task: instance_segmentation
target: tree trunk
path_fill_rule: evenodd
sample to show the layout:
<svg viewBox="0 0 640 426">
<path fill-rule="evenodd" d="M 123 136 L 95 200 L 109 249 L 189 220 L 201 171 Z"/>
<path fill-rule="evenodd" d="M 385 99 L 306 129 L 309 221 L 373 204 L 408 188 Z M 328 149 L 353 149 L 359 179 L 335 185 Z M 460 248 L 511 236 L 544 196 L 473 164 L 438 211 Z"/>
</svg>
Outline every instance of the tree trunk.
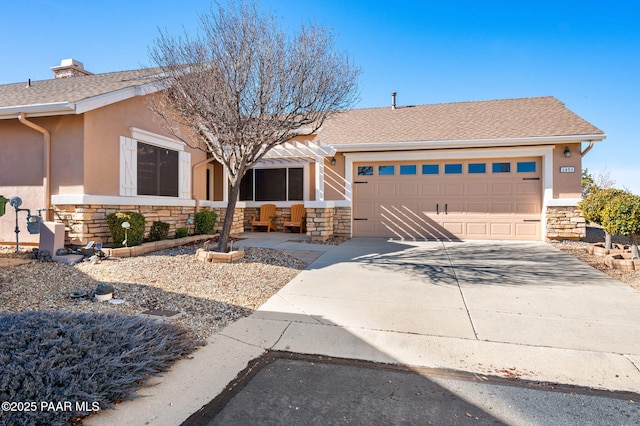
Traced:
<svg viewBox="0 0 640 426">
<path fill-rule="evenodd" d="M 640 259 L 639 248 L 638 250 L 638 245 L 634 242 L 631 246 L 632 259 Z"/>
<path fill-rule="evenodd" d="M 612 247 L 612 236 L 610 233 L 606 232 L 605 233 L 605 249 L 610 250 Z"/>
<path fill-rule="evenodd" d="M 225 218 L 216 251 L 225 253 L 229 251 L 229 241 L 234 218 L 235 208 L 237 202 L 240 186 L 240 178 L 234 183 L 232 183 L 230 187 L 228 204 L 226 210 Z"/>
</svg>

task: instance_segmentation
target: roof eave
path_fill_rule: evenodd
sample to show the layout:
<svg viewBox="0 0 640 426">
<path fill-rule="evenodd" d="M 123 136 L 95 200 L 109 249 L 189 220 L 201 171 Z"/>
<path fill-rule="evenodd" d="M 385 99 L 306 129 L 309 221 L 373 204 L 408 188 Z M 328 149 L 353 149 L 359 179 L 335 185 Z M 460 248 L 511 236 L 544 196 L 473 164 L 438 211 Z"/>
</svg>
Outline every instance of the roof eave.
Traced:
<svg viewBox="0 0 640 426">
<path fill-rule="evenodd" d="M 75 102 L 75 113 L 80 114 L 122 101 L 128 99 L 138 96 L 142 96 L 158 91 L 158 87 L 153 83 L 148 83 L 143 85 L 128 87 Z"/>
<path fill-rule="evenodd" d="M 74 114 L 80 114 L 122 101 L 137 96 L 142 96 L 153 93 L 161 89 L 154 82 L 125 88 L 91 97 L 75 102 L 63 102 L 44 104 L 26 105 L 22 105 L 0 108 L 0 119 L 16 119 L 20 113 L 24 113 L 31 117 L 52 116 Z"/>
<path fill-rule="evenodd" d="M 75 112 L 73 103 L 65 102 L 58 102 L 60 103 L 40 104 L 15 106 L 0 108 L 0 119 L 16 119 L 20 113 L 26 113 L 31 117 L 48 116 L 59 115 L 74 114 Z"/>
<path fill-rule="evenodd" d="M 605 139 L 606 135 L 602 133 L 600 134 L 566 135 L 556 136 L 492 139 L 445 140 L 404 141 L 398 142 L 352 143 L 348 144 L 330 144 L 339 152 L 380 151 L 414 150 L 417 149 L 470 148 L 487 147 L 542 145 L 551 145 L 559 143 L 594 142 L 599 142 Z"/>
</svg>

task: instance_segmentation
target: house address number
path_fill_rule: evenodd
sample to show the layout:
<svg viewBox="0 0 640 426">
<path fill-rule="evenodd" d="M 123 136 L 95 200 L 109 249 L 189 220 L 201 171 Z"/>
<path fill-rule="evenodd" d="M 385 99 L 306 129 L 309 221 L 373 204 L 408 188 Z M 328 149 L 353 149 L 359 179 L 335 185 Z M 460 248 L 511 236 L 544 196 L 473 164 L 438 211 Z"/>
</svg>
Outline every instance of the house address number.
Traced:
<svg viewBox="0 0 640 426">
<path fill-rule="evenodd" d="M 571 166 L 568 166 L 564 167 L 560 167 L 560 172 L 563 173 L 574 173 L 575 171 L 575 167 Z"/>
</svg>

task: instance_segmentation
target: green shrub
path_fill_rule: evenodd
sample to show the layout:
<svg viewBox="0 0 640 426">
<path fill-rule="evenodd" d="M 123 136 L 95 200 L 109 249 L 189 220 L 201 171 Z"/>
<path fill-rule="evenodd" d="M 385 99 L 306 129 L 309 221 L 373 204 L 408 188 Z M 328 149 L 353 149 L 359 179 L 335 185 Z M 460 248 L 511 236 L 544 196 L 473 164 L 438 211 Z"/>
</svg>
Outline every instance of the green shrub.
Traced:
<svg viewBox="0 0 640 426">
<path fill-rule="evenodd" d="M 204 210 L 195 213 L 195 234 L 208 234 L 214 227 L 217 219 L 217 215 L 215 211 L 209 210 Z"/>
<path fill-rule="evenodd" d="M 629 193 L 624 193 L 613 198 L 606 204 L 602 212 L 603 226 L 605 231 L 615 235 L 620 235 L 629 237 L 634 244 L 640 236 L 640 197 Z"/>
<path fill-rule="evenodd" d="M 106 218 L 106 222 L 110 230 L 112 241 L 114 247 L 122 247 L 125 239 L 125 229 L 121 227 L 123 222 L 129 222 L 130 226 L 126 234 L 127 246 L 133 246 L 141 244 L 143 240 L 146 220 L 142 214 L 135 212 L 125 211 L 109 214 Z"/>
<path fill-rule="evenodd" d="M 151 241 L 158 241 L 163 240 L 168 238 L 168 236 L 170 225 L 167 223 L 160 221 L 154 221 L 150 229 L 149 237 Z"/>
<path fill-rule="evenodd" d="M 177 228 L 175 232 L 175 238 L 180 238 L 187 237 L 188 235 L 188 229 L 186 228 Z"/>
<path fill-rule="evenodd" d="M 626 193 L 625 191 L 613 188 L 609 189 L 599 189 L 593 192 L 581 201 L 578 206 L 587 222 L 592 222 L 601 225 L 603 224 L 602 214 L 605 207 L 610 200 L 618 196 Z"/>
</svg>

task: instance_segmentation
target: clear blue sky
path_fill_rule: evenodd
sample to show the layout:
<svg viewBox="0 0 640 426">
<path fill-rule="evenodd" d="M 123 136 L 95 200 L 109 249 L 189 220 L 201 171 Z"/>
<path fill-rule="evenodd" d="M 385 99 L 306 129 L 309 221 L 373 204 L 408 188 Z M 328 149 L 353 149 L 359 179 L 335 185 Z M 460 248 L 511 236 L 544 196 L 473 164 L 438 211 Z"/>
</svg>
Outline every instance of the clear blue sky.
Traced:
<svg viewBox="0 0 640 426">
<path fill-rule="evenodd" d="M 584 165 L 596 176 L 602 171 L 608 171 L 618 187 L 625 187 L 640 195 L 640 141 L 638 137 L 640 121 L 640 4 L 637 0 L 615 1 L 506 1 L 435 1 L 263 0 L 260 5 L 280 17 L 285 28 L 297 28 L 301 23 L 314 21 L 335 31 L 339 49 L 348 52 L 363 70 L 360 82 L 360 100 L 356 107 L 389 106 L 391 91 L 398 91 L 398 103 L 404 105 L 551 95 L 561 100 L 572 110 L 604 131 L 608 136 L 584 158 Z M 61 59 L 72 57 L 83 62 L 87 70 L 97 73 L 137 68 L 148 63 L 147 49 L 162 27 L 172 33 L 196 30 L 197 14 L 209 8 L 210 1 L 137 1 L 35 0 L 27 2 L 3 2 L 0 31 L 0 84 L 51 78 L 49 67 L 59 65 Z"/>
</svg>

